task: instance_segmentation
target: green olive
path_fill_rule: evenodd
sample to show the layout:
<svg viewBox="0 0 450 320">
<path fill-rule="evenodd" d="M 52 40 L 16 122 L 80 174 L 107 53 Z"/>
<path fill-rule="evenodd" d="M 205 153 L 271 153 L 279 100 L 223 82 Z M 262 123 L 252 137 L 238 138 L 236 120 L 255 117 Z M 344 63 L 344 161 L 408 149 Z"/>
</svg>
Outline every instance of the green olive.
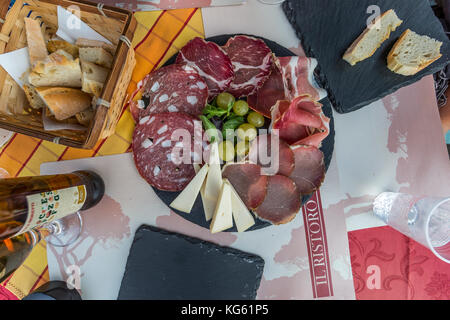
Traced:
<svg viewBox="0 0 450 320">
<path fill-rule="evenodd" d="M 255 139 L 257 135 L 257 132 L 256 127 L 248 123 L 243 123 L 245 124 L 240 125 L 237 130 L 237 136 L 243 141 L 248 140 L 246 141 L 251 141 Z"/>
<path fill-rule="evenodd" d="M 227 110 L 229 106 L 234 104 L 235 100 L 234 96 L 229 93 L 225 92 L 222 92 L 217 96 L 216 101 L 217 106 L 222 109 Z"/>
<path fill-rule="evenodd" d="M 238 141 L 236 145 L 236 153 L 238 157 L 242 158 L 246 156 L 249 150 L 249 142 L 247 141 Z"/>
<path fill-rule="evenodd" d="M 257 128 L 264 126 L 264 122 L 265 122 L 264 116 L 263 116 L 257 112 L 253 111 L 252 112 L 251 111 L 247 117 L 248 124 L 249 123 L 253 125 Z"/>
<path fill-rule="evenodd" d="M 239 116 L 243 116 L 246 115 L 249 109 L 249 107 L 246 101 L 242 100 L 239 100 L 234 103 L 233 108 L 234 113 Z"/>
<path fill-rule="evenodd" d="M 234 149 L 234 145 L 231 141 L 225 140 L 220 143 L 218 147 L 219 155 L 220 158 L 224 161 L 230 161 L 234 159 L 235 150 Z"/>
</svg>

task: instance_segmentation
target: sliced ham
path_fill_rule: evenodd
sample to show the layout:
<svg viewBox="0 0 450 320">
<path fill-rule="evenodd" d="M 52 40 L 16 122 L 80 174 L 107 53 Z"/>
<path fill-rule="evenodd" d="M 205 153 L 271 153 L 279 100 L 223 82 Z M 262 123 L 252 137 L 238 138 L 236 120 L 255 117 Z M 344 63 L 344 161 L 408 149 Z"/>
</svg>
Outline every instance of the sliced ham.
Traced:
<svg viewBox="0 0 450 320">
<path fill-rule="evenodd" d="M 242 35 L 238 35 L 229 39 L 223 48 L 232 62 L 234 74 L 234 78 L 227 91 L 238 98 L 250 95 L 256 92 L 256 90 L 260 88 L 268 78 L 271 72 L 273 55 L 269 47 L 260 39 Z"/>
<path fill-rule="evenodd" d="M 294 154 L 295 162 L 295 168 L 289 176 L 296 184 L 301 194 L 304 195 L 312 193 L 320 187 L 325 177 L 325 170 L 324 155 L 321 150 L 313 146 L 293 146 L 292 150 Z"/>
<path fill-rule="evenodd" d="M 309 95 L 303 95 L 296 98 L 291 102 L 287 101 L 278 101 L 272 110 L 271 134 L 276 134 L 290 145 L 309 145 L 319 147 L 321 143 L 329 134 L 329 123 L 330 119 L 325 116 L 322 111 L 322 105 L 316 101 Z"/>
<path fill-rule="evenodd" d="M 263 173 L 269 175 L 274 175 L 278 174 L 288 176 L 291 174 L 294 169 L 294 153 L 288 144 L 275 135 L 260 135 L 251 143 L 248 158 L 251 162 L 259 164 L 263 169 Z"/>
<path fill-rule="evenodd" d="M 211 99 L 228 88 L 233 80 L 234 76 L 233 66 L 230 59 L 222 48 L 212 42 L 208 42 L 198 37 L 188 42 L 179 52 L 176 59 L 176 63 L 186 64 L 194 68 L 206 82 L 209 90 L 209 98 Z"/>
<path fill-rule="evenodd" d="M 292 179 L 281 175 L 277 175 L 273 176 L 268 176 L 267 193 L 265 198 L 261 205 L 255 211 L 258 217 L 262 219 L 270 222 L 276 225 L 283 224 L 290 222 L 296 215 L 298 213 L 301 206 L 301 195 L 296 185 Z"/>
<path fill-rule="evenodd" d="M 266 195 L 268 176 L 261 175 L 261 168 L 258 164 L 244 163 L 231 163 L 224 166 L 222 172 L 222 177 L 229 180 L 242 200 L 249 209 L 255 209 L 262 203 Z"/>
<path fill-rule="evenodd" d="M 282 100 L 291 101 L 301 95 L 308 94 L 316 101 L 323 99 L 327 95 L 326 91 L 318 86 L 314 78 L 314 71 L 317 65 L 317 60 L 313 58 L 292 56 L 288 57 L 282 57 L 274 58 L 273 62 L 271 75 L 261 88 L 254 94 L 248 97 L 248 103 L 251 108 L 269 118 L 272 116 L 271 111 L 278 101 Z"/>
</svg>

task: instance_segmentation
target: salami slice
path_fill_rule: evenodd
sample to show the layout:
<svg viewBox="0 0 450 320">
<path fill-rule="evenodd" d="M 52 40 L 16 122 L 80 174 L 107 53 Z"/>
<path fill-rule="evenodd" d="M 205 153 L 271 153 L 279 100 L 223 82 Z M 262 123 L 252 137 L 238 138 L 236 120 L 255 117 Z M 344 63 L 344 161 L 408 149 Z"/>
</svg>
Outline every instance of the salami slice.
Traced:
<svg viewBox="0 0 450 320">
<path fill-rule="evenodd" d="M 176 63 L 186 64 L 195 69 L 206 82 L 209 90 L 209 98 L 211 99 L 220 93 L 227 90 L 234 78 L 234 74 L 231 61 L 223 49 L 213 42 L 208 42 L 198 37 L 197 37 L 187 43 L 180 51 L 176 59 Z"/>
<path fill-rule="evenodd" d="M 257 217 L 270 222 L 276 225 L 283 224 L 290 222 L 296 215 L 298 213 L 301 206 L 301 195 L 294 181 L 287 177 L 280 175 L 268 176 L 267 193 L 263 202 L 256 210 Z"/>
<path fill-rule="evenodd" d="M 231 163 L 226 165 L 225 165 L 222 171 L 222 177 L 229 180 L 242 200 L 248 208 L 253 209 L 257 208 L 263 201 L 266 195 L 267 183 L 267 176 L 261 175 L 261 168 L 258 164 L 244 163 Z"/>
<path fill-rule="evenodd" d="M 311 193 L 318 189 L 321 185 L 325 177 L 325 172 L 324 155 L 321 150 L 313 146 L 296 146 L 292 148 L 295 159 L 295 166 L 293 172 L 288 176 L 294 181 L 298 188 L 300 193 L 304 195 Z"/>
<path fill-rule="evenodd" d="M 200 115 L 208 100 L 208 91 L 207 84 L 194 69 L 188 66 L 179 64 L 173 64 L 161 68 L 149 74 L 145 82 L 145 86 L 142 91 L 144 100 L 148 101 L 148 105 L 140 110 L 139 117 L 141 118 L 154 113 L 171 112 L 184 112 L 194 116 Z"/>
<path fill-rule="evenodd" d="M 263 173 L 269 175 L 274 175 L 278 174 L 288 176 L 291 174 L 294 169 L 294 153 L 288 144 L 277 136 L 273 135 L 261 135 L 251 142 L 248 158 L 249 158 L 250 162 L 256 163 L 263 168 Z"/>
<path fill-rule="evenodd" d="M 184 113 L 170 112 L 165 112 L 146 116 L 140 119 L 135 129 L 133 139 L 133 143 L 132 147 L 135 164 L 140 175 L 151 185 L 160 190 L 171 191 L 180 191 L 188 184 L 195 175 L 193 163 L 201 163 L 202 137 L 202 129 L 201 122 L 196 120 L 193 116 Z"/>
<path fill-rule="evenodd" d="M 233 66 L 234 78 L 227 91 L 238 98 L 250 95 L 256 92 L 256 90 L 260 88 L 269 77 L 271 72 L 273 55 L 269 47 L 260 39 L 242 35 L 238 35 L 229 39 L 223 48 L 231 60 Z"/>
</svg>

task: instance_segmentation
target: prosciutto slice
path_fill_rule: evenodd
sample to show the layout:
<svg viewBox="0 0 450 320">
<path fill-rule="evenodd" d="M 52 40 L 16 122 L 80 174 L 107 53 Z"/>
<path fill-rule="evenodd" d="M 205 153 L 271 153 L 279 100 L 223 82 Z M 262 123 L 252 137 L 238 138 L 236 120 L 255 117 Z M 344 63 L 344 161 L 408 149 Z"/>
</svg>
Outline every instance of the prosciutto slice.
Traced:
<svg viewBox="0 0 450 320">
<path fill-rule="evenodd" d="M 247 207 L 251 209 L 257 208 L 263 201 L 266 195 L 268 177 L 261 174 L 261 168 L 258 164 L 244 163 L 232 163 L 224 166 L 222 173 L 223 178 L 227 178 L 233 186 L 240 197 Z"/>
<path fill-rule="evenodd" d="M 268 134 L 270 135 L 260 135 L 251 143 L 248 158 L 251 162 L 259 164 L 262 168 L 263 173 L 269 175 L 274 175 L 278 174 L 288 176 L 291 174 L 294 169 L 295 162 L 294 157 L 294 153 L 288 144 L 277 136 Z"/>
<path fill-rule="evenodd" d="M 278 101 L 283 100 L 291 101 L 297 97 L 304 94 L 308 94 L 316 101 L 323 99 L 327 95 L 326 91 L 318 86 L 314 78 L 314 71 L 317 66 L 317 60 L 313 58 L 292 56 L 288 57 L 281 57 L 275 58 L 272 67 L 272 73 L 263 86 L 247 99 L 248 103 L 251 108 L 269 118 L 271 117 L 271 111 Z"/>
<path fill-rule="evenodd" d="M 309 194 L 318 189 L 322 183 L 325 177 L 325 171 L 324 154 L 317 148 L 313 146 L 296 146 L 292 148 L 295 159 L 295 167 L 289 177 L 294 181 L 302 195 Z"/>
<path fill-rule="evenodd" d="M 176 63 L 186 64 L 195 69 L 206 82 L 209 90 L 209 98 L 212 99 L 222 91 L 226 91 L 232 82 L 234 77 L 233 67 L 230 59 L 223 49 L 213 42 L 208 42 L 198 37 L 196 37 L 187 43 L 180 51 L 176 59 Z"/>
<path fill-rule="evenodd" d="M 330 119 L 325 116 L 322 111 L 322 105 L 316 101 L 309 95 L 303 95 L 296 98 L 291 102 L 287 101 L 278 101 L 272 110 L 272 121 L 270 126 L 272 130 L 271 133 L 276 134 L 290 145 L 307 145 L 319 147 L 321 143 L 329 134 L 329 123 Z"/>
<path fill-rule="evenodd" d="M 269 47 L 260 39 L 242 35 L 238 35 L 229 39 L 223 48 L 231 60 L 233 66 L 234 78 L 227 91 L 232 94 L 237 98 L 250 95 L 256 92 L 268 78 L 271 72 L 272 64 L 272 53 Z"/>
<path fill-rule="evenodd" d="M 301 195 L 294 181 L 287 177 L 280 175 L 273 176 L 269 176 L 267 186 L 267 194 L 263 202 L 255 211 L 259 218 L 270 222 L 276 225 L 283 224 L 291 221 L 296 215 L 298 213 L 301 206 Z"/>
</svg>

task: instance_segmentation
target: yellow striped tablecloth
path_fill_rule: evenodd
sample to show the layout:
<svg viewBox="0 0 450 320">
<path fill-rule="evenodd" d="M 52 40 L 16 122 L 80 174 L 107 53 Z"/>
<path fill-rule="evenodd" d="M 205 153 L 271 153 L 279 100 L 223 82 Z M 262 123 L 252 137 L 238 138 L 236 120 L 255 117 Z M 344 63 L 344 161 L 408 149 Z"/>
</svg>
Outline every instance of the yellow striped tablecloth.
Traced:
<svg viewBox="0 0 450 320">
<path fill-rule="evenodd" d="M 134 13 L 138 23 L 133 42 L 135 49 L 137 62 L 128 91 L 129 97 L 135 91 L 137 84 L 144 76 L 162 65 L 192 38 L 200 36 L 204 37 L 203 23 L 200 9 L 194 8 L 163 11 L 141 12 Z M 0 151 L 0 168 L 4 169 L 13 177 L 39 175 L 41 163 L 124 153 L 129 151 L 134 127 L 134 121 L 128 108 L 124 108 L 115 132 L 111 137 L 98 142 L 93 150 L 85 150 L 67 147 L 20 134 L 14 134 L 10 140 Z M 1 284 L 20 300 L 33 290 L 49 280 L 46 249 L 46 242 L 41 242 L 35 248 L 19 269 Z"/>
</svg>

